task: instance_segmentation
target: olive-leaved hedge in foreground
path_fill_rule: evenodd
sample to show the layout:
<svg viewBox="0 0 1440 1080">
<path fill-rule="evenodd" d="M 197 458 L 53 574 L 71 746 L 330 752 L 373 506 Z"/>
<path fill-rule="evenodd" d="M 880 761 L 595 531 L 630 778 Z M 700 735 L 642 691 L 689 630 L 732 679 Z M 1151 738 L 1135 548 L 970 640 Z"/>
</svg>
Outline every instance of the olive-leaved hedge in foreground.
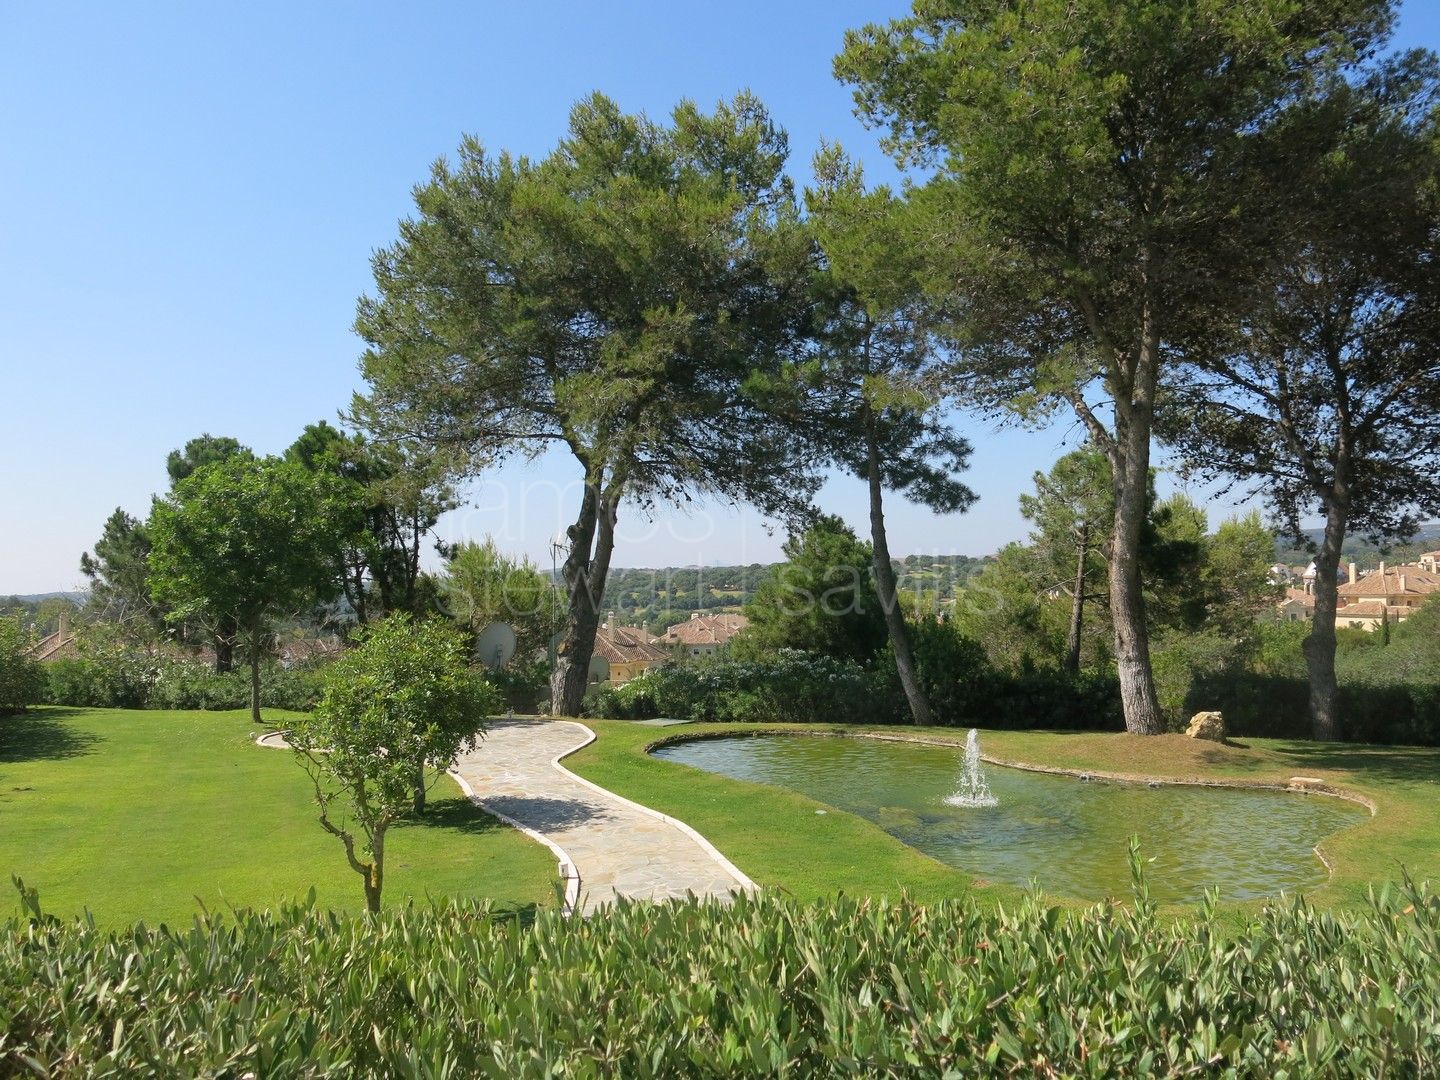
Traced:
<svg viewBox="0 0 1440 1080">
<path fill-rule="evenodd" d="M 961 900 L 933 905 L 837 898 L 812 905 L 766 895 L 735 904 L 627 905 L 585 920 L 547 913 L 528 926 L 472 906 L 407 907 L 356 918 L 295 906 L 276 912 L 202 918 L 186 929 L 136 927 L 116 934 L 36 915 L 0 928 L 0 1075 L 469 1076 L 881 1075 L 892 1076 L 1049 1075 L 1411 1076 L 1429 1074 L 1440 1058 L 1440 897 L 1409 886 L 1377 892 L 1361 911 L 1319 912 L 1287 899 L 1237 923 L 1221 922 L 1210 905 L 1185 920 L 1158 918 L 1140 890 L 1135 906 L 1100 905 L 1077 914 L 1029 898 L 1011 910 L 983 911 Z"/>
</svg>

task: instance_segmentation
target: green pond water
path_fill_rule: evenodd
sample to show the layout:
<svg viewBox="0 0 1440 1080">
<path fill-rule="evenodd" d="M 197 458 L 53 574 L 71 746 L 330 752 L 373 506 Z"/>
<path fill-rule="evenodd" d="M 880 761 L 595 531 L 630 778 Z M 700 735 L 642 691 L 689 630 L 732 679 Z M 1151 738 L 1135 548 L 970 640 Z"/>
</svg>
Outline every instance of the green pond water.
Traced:
<svg viewBox="0 0 1440 1080">
<path fill-rule="evenodd" d="M 1162 902 L 1197 903 L 1208 888 L 1219 888 L 1222 900 L 1242 901 L 1325 885 L 1328 875 L 1313 849 L 1323 839 L 1368 817 L 1366 810 L 1341 799 L 1268 791 L 1107 783 L 985 766 L 985 776 L 999 804 L 988 809 L 947 806 L 945 798 L 955 792 L 963 754 L 957 749 L 852 738 L 766 736 L 690 741 L 655 749 L 654 756 L 745 781 L 775 784 L 870 820 L 908 845 L 983 880 L 1025 887 L 1033 880 L 1052 895 L 1083 899 L 1130 896 L 1127 844 L 1131 835 L 1139 836 L 1153 898 Z"/>
</svg>

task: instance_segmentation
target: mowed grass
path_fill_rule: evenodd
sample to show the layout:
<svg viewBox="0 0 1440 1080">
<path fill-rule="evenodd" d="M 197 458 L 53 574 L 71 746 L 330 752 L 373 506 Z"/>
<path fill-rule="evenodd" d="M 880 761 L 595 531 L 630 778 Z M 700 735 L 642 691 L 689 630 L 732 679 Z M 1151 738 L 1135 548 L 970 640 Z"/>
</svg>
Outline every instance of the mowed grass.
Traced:
<svg viewBox="0 0 1440 1080">
<path fill-rule="evenodd" d="M 0 880 L 8 890 L 12 873 L 38 889 L 45 910 L 61 916 L 89 910 L 101 924 L 188 922 L 203 904 L 210 909 L 273 907 L 285 899 L 303 899 L 313 886 L 319 906 L 350 911 L 364 910 L 360 879 L 347 865 L 342 845 L 318 826 L 310 781 L 288 751 L 262 749 L 252 744 L 249 712 L 211 713 L 48 708 L 0 720 Z M 522 913 L 555 903 L 556 866 L 551 852 L 472 805 L 449 777 L 440 777 L 431 791 L 431 807 L 421 822 L 401 824 L 388 835 L 384 902 L 388 906 L 431 895 L 493 899 L 498 907 Z M 285 714 L 267 711 L 266 720 L 282 726 Z M 0 899 L 0 911 L 16 907 Z"/>
<path fill-rule="evenodd" d="M 986 752 L 1002 759 L 1065 768 L 1172 779 L 1201 778 L 1285 785 L 1294 776 L 1317 777 L 1329 787 L 1365 797 L 1375 804 L 1374 816 L 1327 838 L 1321 846 L 1334 868 L 1330 886 L 1311 895 L 1319 905 L 1360 903 L 1369 885 L 1398 880 L 1406 873 L 1416 880 L 1440 884 L 1440 748 L 1366 745 L 1287 740 L 1240 738 L 1225 746 L 1174 735 L 1148 737 L 1098 733 L 1068 734 L 995 731 L 981 734 Z"/>
<path fill-rule="evenodd" d="M 648 756 L 647 747 L 675 737 L 763 731 L 854 735 L 866 732 L 962 744 L 966 732 L 950 728 L 821 728 L 805 725 L 700 724 L 664 729 L 613 721 L 587 720 L 599 739 L 564 763 L 574 771 L 623 795 L 676 816 L 700 831 L 757 882 L 807 898 L 841 892 L 853 895 L 908 895 L 920 901 L 967 895 L 984 904 L 1014 898 L 1015 890 L 996 885 L 983 885 L 905 845 L 869 822 L 775 786 L 742 782 Z M 1310 895 L 1316 905 L 1359 904 L 1370 885 L 1399 880 L 1405 871 L 1417 880 L 1440 882 L 1440 749 L 1327 744 L 1290 740 L 1241 739 L 1231 746 L 1200 742 L 1181 736 L 1138 737 L 1125 734 L 981 731 L 983 751 L 1000 759 L 1050 767 L 1169 779 L 1206 779 L 1285 785 L 1295 775 L 1318 777 L 1331 787 L 1364 796 L 1375 803 L 1377 814 L 1328 838 L 1322 847 L 1335 868 L 1329 885 Z"/>
<path fill-rule="evenodd" d="M 763 729 L 758 725 L 698 724 L 664 730 L 622 721 L 582 720 L 598 734 L 596 742 L 564 760 L 565 767 L 604 787 L 677 818 L 695 828 L 756 882 L 807 899 L 843 893 L 854 896 L 907 895 L 921 903 L 970 894 L 981 900 L 1014 897 L 1015 891 L 1001 886 L 978 886 L 966 875 L 906 845 L 860 817 L 828 807 L 779 787 L 739 781 L 648 756 L 646 748 L 668 737 L 716 732 L 730 734 Z"/>
</svg>

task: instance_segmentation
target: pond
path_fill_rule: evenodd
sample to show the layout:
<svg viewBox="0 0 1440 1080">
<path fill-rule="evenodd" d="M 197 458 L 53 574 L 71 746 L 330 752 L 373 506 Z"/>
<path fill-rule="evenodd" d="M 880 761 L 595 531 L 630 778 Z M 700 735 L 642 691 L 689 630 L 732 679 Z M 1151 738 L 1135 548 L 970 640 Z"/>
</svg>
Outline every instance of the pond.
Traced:
<svg viewBox="0 0 1440 1080">
<path fill-rule="evenodd" d="M 962 749 L 844 737 L 763 736 L 721 738 L 674 743 L 653 750 L 654 756 L 745 781 L 775 784 L 870 820 L 906 844 L 980 879 L 1026 888 L 1034 879 L 1047 894 L 1082 899 L 1130 896 L 1127 844 L 1131 835 L 1139 836 L 1152 895 L 1158 902 L 1195 903 L 1213 886 L 1225 901 L 1236 902 L 1324 886 L 1329 874 L 1313 849 L 1322 839 L 1368 818 L 1364 808 L 1337 798 L 1260 790 L 1130 784 L 1056 776 L 988 766 L 983 771 L 998 804 L 990 808 L 947 805 L 962 769 Z"/>
</svg>

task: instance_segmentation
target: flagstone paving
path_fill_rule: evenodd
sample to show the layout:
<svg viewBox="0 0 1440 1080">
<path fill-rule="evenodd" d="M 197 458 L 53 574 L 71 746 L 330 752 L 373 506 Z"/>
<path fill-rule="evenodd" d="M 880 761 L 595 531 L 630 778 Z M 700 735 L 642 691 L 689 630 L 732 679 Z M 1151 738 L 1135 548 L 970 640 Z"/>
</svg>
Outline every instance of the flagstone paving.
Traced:
<svg viewBox="0 0 1440 1080">
<path fill-rule="evenodd" d="M 589 743 L 595 736 L 585 725 L 569 721 L 506 721 L 495 722 L 477 749 L 462 756 L 455 773 L 478 804 L 545 840 L 556 850 L 567 878 L 571 904 L 586 914 L 614 900 L 616 896 L 653 900 L 680 898 L 690 893 L 700 896 L 727 898 L 737 892 L 754 890 L 756 885 L 688 826 L 592 784 L 565 769 L 557 760 Z"/>
<path fill-rule="evenodd" d="M 478 748 L 462 755 L 452 773 L 473 801 L 550 847 L 557 856 L 566 888 L 566 908 L 588 914 L 620 897 L 649 900 L 681 899 L 689 894 L 723 899 L 757 889 L 753 882 L 686 824 L 615 794 L 571 773 L 558 761 L 596 738 L 591 730 L 578 722 L 559 720 L 502 720 L 493 723 Z M 283 732 L 272 732 L 255 740 L 263 747 L 282 749 L 287 746 Z"/>
</svg>

